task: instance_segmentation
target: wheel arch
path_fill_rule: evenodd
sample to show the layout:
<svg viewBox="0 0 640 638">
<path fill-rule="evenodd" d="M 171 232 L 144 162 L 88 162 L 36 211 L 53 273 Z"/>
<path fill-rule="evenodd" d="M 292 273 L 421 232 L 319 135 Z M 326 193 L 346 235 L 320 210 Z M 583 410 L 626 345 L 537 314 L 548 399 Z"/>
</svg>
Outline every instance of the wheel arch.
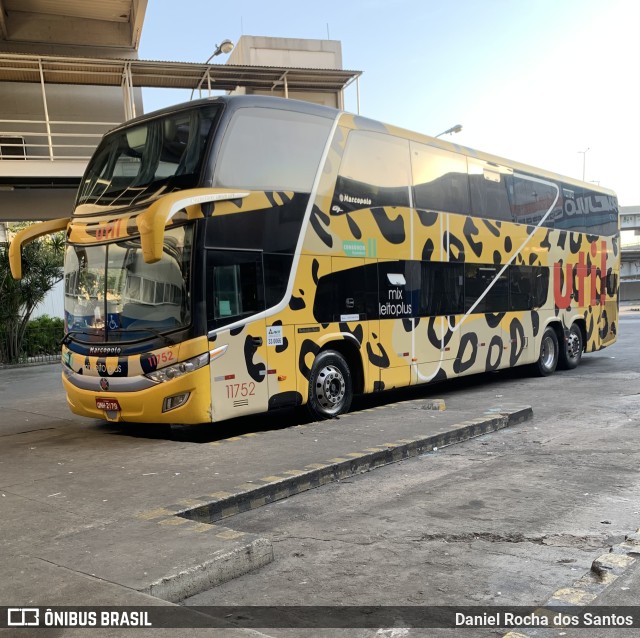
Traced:
<svg viewBox="0 0 640 638">
<path fill-rule="evenodd" d="M 556 335 L 559 344 L 564 344 L 565 342 L 564 328 L 559 318 L 552 318 L 546 323 L 544 327 L 540 332 L 541 338 L 547 328 L 553 329 Z"/>
<path fill-rule="evenodd" d="M 353 394 L 360 394 L 364 392 L 364 370 L 361 353 L 361 347 L 359 341 L 352 335 L 348 334 L 346 335 L 340 335 L 344 338 L 336 339 L 332 339 L 322 343 L 320 351 L 333 350 L 342 355 L 348 365 L 352 376 Z"/>
</svg>

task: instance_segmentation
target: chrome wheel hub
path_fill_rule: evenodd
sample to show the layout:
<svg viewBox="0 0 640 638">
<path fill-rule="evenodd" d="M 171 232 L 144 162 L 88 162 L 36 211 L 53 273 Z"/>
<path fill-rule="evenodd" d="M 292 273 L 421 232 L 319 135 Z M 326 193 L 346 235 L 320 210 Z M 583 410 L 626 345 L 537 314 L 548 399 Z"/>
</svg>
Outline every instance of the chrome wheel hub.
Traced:
<svg viewBox="0 0 640 638">
<path fill-rule="evenodd" d="M 577 358 L 580 353 L 580 341 L 579 336 L 572 332 L 568 337 L 566 346 L 567 354 L 568 358 L 573 359 Z"/>
<path fill-rule="evenodd" d="M 540 360 L 542 365 L 545 369 L 550 370 L 553 365 L 556 356 L 554 340 L 550 337 L 545 337 L 542 342 Z"/>
<path fill-rule="evenodd" d="M 346 384 L 342 373 L 336 366 L 328 365 L 323 368 L 318 375 L 316 383 L 316 396 L 321 406 L 327 410 L 332 411 L 338 409 L 342 403 L 344 399 L 346 391 Z"/>
</svg>

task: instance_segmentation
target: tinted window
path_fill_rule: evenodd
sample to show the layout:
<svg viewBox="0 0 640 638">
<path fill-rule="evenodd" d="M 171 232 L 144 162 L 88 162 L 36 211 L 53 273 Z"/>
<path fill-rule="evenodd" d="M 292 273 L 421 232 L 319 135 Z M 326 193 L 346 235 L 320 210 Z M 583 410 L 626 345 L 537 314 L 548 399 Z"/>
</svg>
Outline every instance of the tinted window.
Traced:
<svg viewBox="0 0 640 638">
<path fill-rule="evenodd" d="M 513 177 L 496 166 L 469 158 L 468 161 L 471 198 L 471 215 L 492 219 L 507 221 L 512 221 L 510 194 L 510 184 Z"/>
<path fill-rule="evenodd" d="M 554 184 L 542 182 L 521 174 L 514 174 L 511 183 L 512 192 L 511 197 L 513 218 L 515 222 L 524 224 L 537 225 L 544 219 L 550 208 L 554 205 L 554 210 L 546 217 L 544 225 L 552 228 L 554 220 L 561 212 L 561 204 L 562 200 L 559 196 L 559 190 Z"/>
<path fill-rule="evenodd" d="M 341 321 L 341 317 L 358 315 L 361 319 L 368 318 L 373 318 L 377 316 L 377 264 L 370 264 L 365 266 L 356 266 L 352 268 L 335 272 L 320 278 L 317 288 L 314 303 L 314 316 L 319 323 L 329 323 L 335 321 Z"/>
<path fill-rule="evenodd" d="M 464 270 L 462 264 L 427 262 L 421 262 L 421 287 L 420 316 L 433 316 L 459 314 L 463 313 Z"/>
<path fill-rule="evenodd" d="M 529 310 L 543 306 L 546 300 L 548 290 L 549 272 L 548 268 L 544 267 L 530 266 L 513 266 L 509 266 L 510 310 L 514 311 L 525 310 Z"/>
<path fill-rule="evenodd" d="M 554 221 L 554 227 L 558 229 L 576 232 L 584 232 L 586 227 L 585 223 L 584 206 L 584 200 L 581 193 L 581 189 L 566 186 L 562 188 L 562 195 L 563 205 L 562 210 Z"/>
<path fill-rule="evenodd" d="M 280 190 L 310 193 L 332 123 L 330 119 L 296 112 L 265 108 L 245 108 L 236 112 L 225 134 L 215 168 L 214 186 L 229 188 L 241 188 L 255 190 Z"/>
<path fill-rule="evenodd" d="M 195 187 L 198 183 L 208 136 L 214 119 L 218 111 L 216 106 L 169 114 L 108 134 L 100 144 L 89 164 L 80 186 L 77 204 L 119 205 L 125 206 L 176 190 Z"/>
<path fill-rule="evenodd" d="M 257 252 L 223 251 L 212 251 L 207 252 L 207 314 L 209 323 L 216 327 L 228 324 L 247 316 L 259 312 L 264 309 L 264 287 L 261 258 L 261 253 Z"/>
<path fill-rule="evenodd" d="M 585 232 L 592 235 L 616 235 L 618 231 L 618 208 L 616 198 L 575 186 L 564 186 L 562 190 L 563 196 L 563 206 L 555 221 L 555 227 L 562 230 L 577 232 Z"/>
<path fill-rule="evenodd" d="M 541 307 L 545 305 L 549 291 L 549 267 L 534 267 L 532 272 L 533 282 L 533 308 Z"/>
<path fill-rule="evenodd" d="M 485 313 L 502 312 L 508 310 L 508 301 L 509 287 L 507 271 L 498 277 L 501 267 L 481 264 L 465 264 L 465 312 L 473 308 L 473 313 Z M 487 290 L 494 280 L 491 289 Z"/>
<path fill-rule="evenodd" d="M 458 154 L 422 144 L 411 142 L 411 157 L 415 202 L 416 208 L 467 214 L 469 213 L 469 192 L 466 157 Z"/>
<path fill-rule="evenodd" d="M 281 301 L 286 291 L 294 255 L 263 253 L 263 266 L 265 286 L 265 302 L 267 308 L 274 306 Z"/>
<path fill-rule="evenodd" d="M 482 301 L 474 308 L 473 313 L 492 313 L 529 310 L 543 306 L 547 300 L 549 281 L 549 268 L 536 266 L 509 266 L 486 293 L 488 287 L 496 278 L 502 267 L 488 264 L 467 264 L 408 261 L 385 261 L 329 274 L 321 278 L 318 284 L 314 306 L 314 316 L 318 322 L 325 323 L 340 321 L 342 315 L 359 315 L 361 319 L 388 319 L 462 314 L 470 309 L 481 296 Z M 613 286 L 616 281 L 612 278 L 607 284 Z"/>
<path fill-rule="evenodd" d="M 408 141 L 388 135 L 364 131 L 351 131 L 349 135 L 339 172 L 331 210 L 333 214 L 380 206 L 397 206 L 408 207 L 410 203 L 409 198 L 410 172 Z"/>
<path fill-rule="evenodd" d="M 284 205 L 271 207 L 255 211 L 240 211 L 236 213 L 220 215 L 214 211 L 213 216 L 206 220 L 206 247 L 230 247 L 261 250 L 268 252 L 286 252 L 293 253 L 297 243 L 308 196 L 298 195 Z"/>
</svg>

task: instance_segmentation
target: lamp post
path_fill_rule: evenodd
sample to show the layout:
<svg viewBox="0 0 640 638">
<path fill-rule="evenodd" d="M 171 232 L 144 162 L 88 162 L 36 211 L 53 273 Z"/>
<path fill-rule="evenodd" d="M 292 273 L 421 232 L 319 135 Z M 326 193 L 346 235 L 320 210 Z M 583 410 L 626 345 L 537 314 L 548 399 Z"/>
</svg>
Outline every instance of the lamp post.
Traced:
<svg viewBox="0 0 640 638">
<path fill-rule="evenodd" d="M 462 125 L 458 124 L 450 128 L 435 136 L 437 138 L 447 134 L 459 133 L 462 129 Z"/>
<path fill-rule="evenodd" d="M 221 43 L 216 45 L 214 52 L 209 57 L 204 64 L 209 64 L 213 58 L 222 54 L 227 54 L 231 53 L 235 45 L 232 41 L 228 39 L 224 39 Z M 196 88 L 200 91 L 204 77 L 203 77 Z M 194 94 L 195 88 L 191 92 L 190 100 L 192 99 Z"/>
<path fill-rule="evenodd" d="M 218 45 L 216 45 L 216 48 L 212 54 L 207 60 L 204 64 L 207 64 L 215 57 L 221 54 L 230 54 L 234 47 L 234 43 L 229 39 L 225 39 Z"/>
<path fill-rule="evenodd" d="M 578 153 L 583 155 L 583 166 L 582 177 L 582 181 L 585 181 L 586 169 L 586 155 L 590 148 L 588 148 L 584 151 L 579 151 Z"/>
</svg>

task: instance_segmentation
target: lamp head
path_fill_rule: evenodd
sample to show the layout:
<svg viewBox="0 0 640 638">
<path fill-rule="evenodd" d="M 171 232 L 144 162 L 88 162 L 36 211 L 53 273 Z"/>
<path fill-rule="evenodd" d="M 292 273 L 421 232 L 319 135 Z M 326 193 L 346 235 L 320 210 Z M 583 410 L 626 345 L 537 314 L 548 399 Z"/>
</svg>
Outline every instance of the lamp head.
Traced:
<svg viewBox="0 0 640 638">
<path fill-rule="evenodd" d="M 229 39 L 225 39 L 218 45 L 216 45 L 216 49 L 212 57 L 214 57 L 223 53 L 228 55 L 232 51 L 234 47 L 234 43 Z"/>
</svg>

